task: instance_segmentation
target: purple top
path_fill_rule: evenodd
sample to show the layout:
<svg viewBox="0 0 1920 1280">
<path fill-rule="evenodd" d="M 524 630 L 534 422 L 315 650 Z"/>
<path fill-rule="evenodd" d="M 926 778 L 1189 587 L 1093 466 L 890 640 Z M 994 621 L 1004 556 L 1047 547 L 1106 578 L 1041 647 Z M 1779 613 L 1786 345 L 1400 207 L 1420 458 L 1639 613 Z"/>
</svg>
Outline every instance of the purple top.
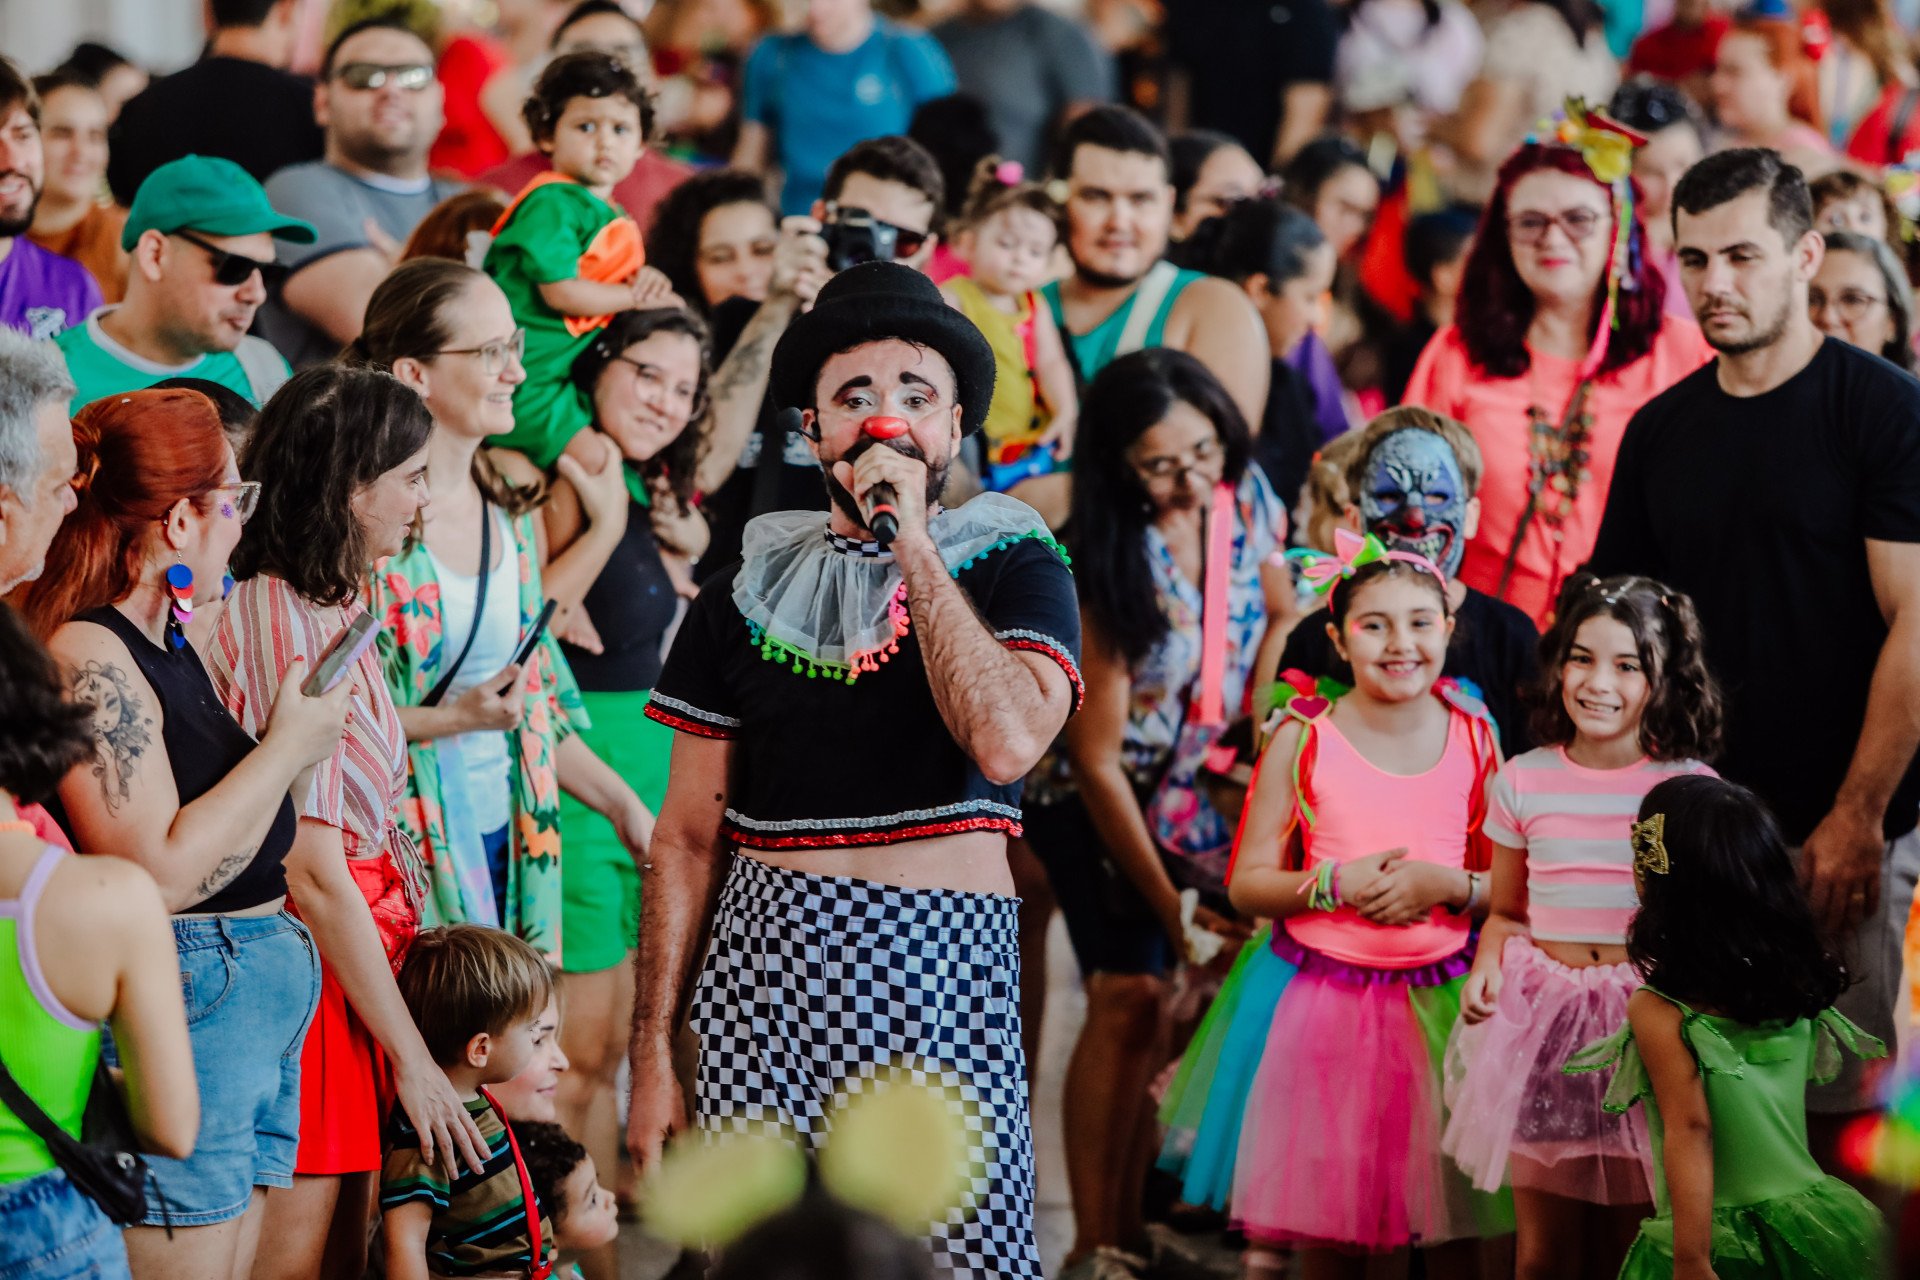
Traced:
<svg viewBox="0 0 1920 1280">
<path fill-rule="evenodd" d="M 1345 413 L 1342 384 L 1330 352 L 1318 332 L 1310 332 L 1287 359 L 1306 381 L 1314 401 L 1314 416 L 1318 425 L 1320 442 L 1324 443 L 1346 432 L 1350 426 Z"/>
<path fill-rule="evenodd" d="M 11 248 L 0 262 L 0 324 L 22 332 L 37 340 L 49 339 L 86 319 L 103 301 L 99 286 L 91 274 L 77 262 L 45 250 L 22 236 L 11 239 Z"/>
</svg>

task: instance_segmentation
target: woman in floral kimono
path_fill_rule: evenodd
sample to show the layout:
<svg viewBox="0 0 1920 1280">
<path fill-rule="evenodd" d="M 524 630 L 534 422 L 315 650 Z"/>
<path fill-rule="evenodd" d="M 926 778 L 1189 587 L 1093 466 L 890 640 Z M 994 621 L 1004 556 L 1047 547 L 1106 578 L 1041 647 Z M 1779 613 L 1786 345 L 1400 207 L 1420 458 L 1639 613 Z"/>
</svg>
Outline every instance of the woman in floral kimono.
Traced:
<svg viewBox="0 0 1920 1280">
<path fill-rule="evenodd" d="M 420 393 L 434 420 L 428 446 L 429 507 L 424 514 L 424 534 L 375 572 L 369 605 L 385 619 L 378 645 L 382 666 L 408 738 L 408 788 L 398 818 L 425 855 L 430 880 L 423 925 L 469 921 L 497 925 L 528 941 L 557 965 L 562 961 L 560 792 L 562 788 L 610 822 L 637 860 L 643 856 L 654 819 L 630 787 L 573 734 L 585 718 L 573 677 L 550 634 L 520 663 L 513 662 L 545 599 L 540 548 L 528 492 L 508 485 L 481 450 L 483 441 L 512 427 L 512 388 L 525 378 L 519 362 L 520 338 L 503 294 L 483 274 L 448 260 L 420 259 L 401 265 L 375 292 L 349 357 L 386 369 Z M 547 569 L 547 577 L 597 573 L 607 552 L 585 539 Z"/>
</svg>

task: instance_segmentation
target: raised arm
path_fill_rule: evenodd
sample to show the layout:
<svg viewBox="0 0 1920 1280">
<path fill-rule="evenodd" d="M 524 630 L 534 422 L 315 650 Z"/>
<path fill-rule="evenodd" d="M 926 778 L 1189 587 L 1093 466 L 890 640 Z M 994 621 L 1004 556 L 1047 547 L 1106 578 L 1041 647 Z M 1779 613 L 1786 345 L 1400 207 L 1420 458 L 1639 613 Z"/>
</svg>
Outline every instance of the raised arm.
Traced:
<svg viewBox="0 0 1920 1280">
<path fill-rule="evenodd" d="M 250 865 L 299 773 L 332 753 L 343 728 L 353 684 L 349 679 L 321 698 L 306 698 L 297 688 L 307 672 L 303 661 L 291 667 L 282 681 L 263 741 L 207 793 L 182 806 L 161 732 L 158 700 L 118 637 L 93 623 L 75 622 L 58 629 L 49 646 L 62 665 L 71 701 L 92 707 L 93 756 L 62 780 L 59 792 L 79 848 L 114 855 L 141 866 L 155 879 L 169 913 L 184 910 L 216 894 Z"/>
<path fill-rule="evenodd" d="M 1829 811 L 1804 843 L 1804 865 L 1814 910 L 1829 930 L 1853 926 L 1879 908 L 1879 885 L 1885 850 L 1883 822 L 1894 791 L 1920 746 L 1920 544 L 1867 540 L 1865 547 L 1875 596 L 1889 630 L 1877 660 L 1869 692 L 1865 721 L 1846 775 Z"/>
<path fill-rule="evenodd" d="M 712 917 L 730 852 L 722 828 L 736 748 L 731 740 L 683 732 L 675 737 L 668 790 L 652 834 L 649 869 L 644 880 L 630 1058 L 633 1089 L 627 1136 L 628 1150 L 642 1175 L 654 1169 L 666 1139 L 686 1122 L 685 1106 L 672 1064 L 672 1044 L 691 983 L 700 944 Z"/>
</svg>

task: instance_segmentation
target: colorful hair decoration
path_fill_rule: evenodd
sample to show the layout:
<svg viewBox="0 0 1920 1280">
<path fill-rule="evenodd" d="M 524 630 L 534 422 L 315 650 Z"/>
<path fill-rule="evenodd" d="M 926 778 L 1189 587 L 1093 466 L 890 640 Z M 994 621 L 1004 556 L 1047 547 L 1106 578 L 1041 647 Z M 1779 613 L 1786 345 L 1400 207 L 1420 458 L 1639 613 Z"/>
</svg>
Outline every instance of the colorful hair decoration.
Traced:
<svg viewBox="0 0 1920 1280">
<path fill-rule="evenodd" d="M 1630 842 L 1633 853 L 1633 868 L 1637 876 L 1668 874 L 1670 866 L 1669 854 L 1664 842 L 1664 813 L 1655 813 L 1646 819 L 1633 824 L 1630 833 Z"/>
<path fill-rule="evenodd" d="M 1002 160 L 994 169 L 994 178 L 1005 186 L 1016 186 L 1024 180 L 1024 167 L 1018 160 Z"/>
<path fill-rule="evenodd" d="M 1339 582 L 1352 578 L 1361 566 L 1379 561 L 1401 561 L 1427 572 L 1444 585 L 1446 577 L 1433 562 L 1418 553 L 1400 550 L 1389 550 L 1376 535 L 1369 533 L 1363 536 L 1341 527 L 1334 534 L 1335 552 L 1331 554 L 1308 548 L 1295 548 L 1286 553 L 1286 558 L 1300 562 L 1305 580 L 1317 594 L 1328 595 Z"/>
</svg>

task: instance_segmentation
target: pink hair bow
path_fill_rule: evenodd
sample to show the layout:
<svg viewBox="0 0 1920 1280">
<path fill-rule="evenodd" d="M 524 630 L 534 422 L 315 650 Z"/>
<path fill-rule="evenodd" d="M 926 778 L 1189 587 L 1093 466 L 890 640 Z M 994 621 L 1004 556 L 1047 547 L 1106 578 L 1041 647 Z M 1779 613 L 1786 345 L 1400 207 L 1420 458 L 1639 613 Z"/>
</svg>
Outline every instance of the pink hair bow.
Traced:
<svg viewBox="0 0 1920 1280">
<path fill-rule="evenodd" d="M 1334 532 L 1335 552 L 1331 554 L 1308 548 L 1297 548 L 1287 552 L 1287 557 L 1300 562 L 1304 578 L 1315 594 L 1326 595 L 1340 582 L 1351 577 L 1364 565 L 1383 560 L 1396 560 L 1412 564 L 1445 583 L 1445 576 L 1429 559 L 1414 552 L 1387 549 L 1377 536 L 1371 533 L 1363 536 L 1341 527 Z"/>
<path fill-rule="evenodd" d="M 1018 160 L 1003 160 L 994 168 L 994 176 L 999 183 L 1008 186 L 1018 185 L 1024 179 L 1024 167 Z"/>
</svg>

